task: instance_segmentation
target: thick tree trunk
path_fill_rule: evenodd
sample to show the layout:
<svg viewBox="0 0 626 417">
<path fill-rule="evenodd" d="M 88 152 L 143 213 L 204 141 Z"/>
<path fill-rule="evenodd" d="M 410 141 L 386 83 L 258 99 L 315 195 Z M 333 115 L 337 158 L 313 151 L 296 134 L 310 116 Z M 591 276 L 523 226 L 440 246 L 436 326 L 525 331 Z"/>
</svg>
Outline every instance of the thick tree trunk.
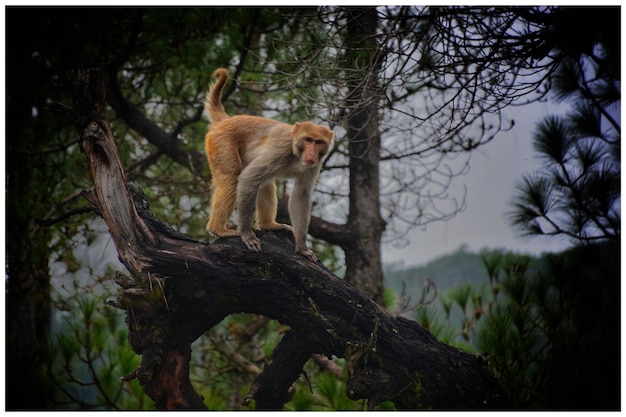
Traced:
<svg viewBox="0 0 626 417">
<path fill-rule="evenodd" d="M 6 208 L 6 304 L 6 406 L 7 410 L 45 409 L 50 399 L 50 392 L 45 373 L 47 363 L 51 317 L 49 261 L 50 251 L 48 230 L 37 227 L 35 219 L 42 216 L 49 208 L 37 203 L 40 198 L 41 187 L 36 178 L 37 162 L 30 154 L 38 145 L 33 129 L 33 108 L 35 101 L 31 88 L 32 78 L 28 72 L 31 63 L 28 49 L 14 45 L 7 49 L 12 65 L 7 67 L 8 77 L 13 81 L 7 85 L 7 103 Z M 17 68 L 21 74 L 14 73 Z"/>
<path fill-rule="evenodd" d="M 294 253 L 291 236 L 269 232 L 259 234 L 264 244 L 262 253 L 249 252 L 238 238 L 221 239 L 209 245 L 173 231 L 152 216 L 145 198 L 137 191 L 132 199 L 104 113 L 101 80 L 86 71 L 79 74 L 81 115 L 78 125 L 96 185 L 96 196 L 92 198 L 107 223 L 121 258 L 131 272 L 131 277 L 119 275 L 117 281 L 121 288 L 116 299 L 110 303 L 127 311 L 130 343 L 135 352 L 142 355 L 141 363 L 134 375 L 159 409 L 204 409 L 202 399 L 193 389 L 189 380 L 190 345 L 193 341 L 228 315 L 240 312 L 261 314 L 291 327 L 274 351 L 271 361 L 254 381 L 246 401 L 254 400 L 257 409 L 281 409 L 288 399 L 288 389 L 298 377 L 305 362 L 315 353 L 346 358 L 348 369 L 348 396 L 354 400 L 367 398 L 371 407 L 384 400 L 392 400 L 399 409 L 442 408 L 500 408 L 506 406 L 504 395 L 481 357 L 468 354 L 440 342 L 415 322 L 394 316 L 350 285 L 334 276 L 320 263 L 313 263 Z"/>
<path fill-rule="evenodd" d="M 376 41 L 377 19 L 377 12 L 375 8 L 355 8 L 348 7 L 345 12 L 347 21 L 346 40 L 347 60 L 346 77 L 349 90 L 346 106 L 349 112 L 346 118 L 346 124 L 349 153 L 350 183 L 348 226 L 353 238 L 343 246 L 346 257 L 346 281 L 355 286 L 381 305 L 384 303 L 384 282 L 381 254 L 381 242 L 384 225 L 380 212 L 380 186 L 379 181 L 380 137 L 378 117 L 378 110 L 380 92 L 377 86 L 380 63 Z"/>
</svg>

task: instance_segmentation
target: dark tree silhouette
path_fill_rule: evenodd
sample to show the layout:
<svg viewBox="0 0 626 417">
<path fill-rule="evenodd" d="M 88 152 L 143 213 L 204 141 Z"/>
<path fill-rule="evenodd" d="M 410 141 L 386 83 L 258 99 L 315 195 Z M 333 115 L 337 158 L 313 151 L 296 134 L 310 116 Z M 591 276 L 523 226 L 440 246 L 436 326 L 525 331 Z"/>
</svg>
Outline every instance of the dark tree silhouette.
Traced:
<svg viewBox="0 0 626 417">
<path fill-rule="evenodd" d="M 551 77 L 553 86 L 551 93 L 557 100 L 572 103 L 572 109 L 562 116 L 549 116 L 538 122 L 533 139 L 534 148 L 545 165 L 544 169 L 525 176 L 518 185 L 510 217 L 511 223 L 523 234 L 531 236 L 562 236 L 576 243 L 588 243 L 606 239 L 619 241 L 621 225 L 620 207 L 621 159 L 621 124 L 619 116 L 621 104 L 619 37 L 613 32 L 617 27 L 612 16 L 606 21 L 607 27 L 592 24 L 584 39 L 558 39 L 555 49 L 563 55 L 557 70 Z M 567 16 L 574 20 L 582 20 L 584 9 L 568 10 Z"/>
</svg>

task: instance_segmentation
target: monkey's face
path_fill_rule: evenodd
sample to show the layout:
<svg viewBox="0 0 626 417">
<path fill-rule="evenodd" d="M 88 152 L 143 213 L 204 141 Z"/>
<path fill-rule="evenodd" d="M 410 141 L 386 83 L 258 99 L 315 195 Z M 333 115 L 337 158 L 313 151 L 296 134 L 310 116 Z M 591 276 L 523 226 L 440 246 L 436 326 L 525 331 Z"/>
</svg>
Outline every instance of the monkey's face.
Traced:
<svg viewBox="0 0 626 417">
<path fill-rule="evenodd" d="M 314 166 L 318 164 L 322 158 L 326 155 L 328 148 L 327 141 L 320 139 L 315 139 L 307 136 L 299 139 L 298 149 L 300 153 L 299 157 L 303 164 L 309 166 Z"/>
<path fill-rule="evenodd" d="M 334 132 L 324 127 L 316 125 L 310 122 L 296 123 L 292 132 L 293 138 L 293 149 L 294 153 L 304 165 L 312 167 L 319 164 L 327 153 L 332 142 Z"/>
</svg>

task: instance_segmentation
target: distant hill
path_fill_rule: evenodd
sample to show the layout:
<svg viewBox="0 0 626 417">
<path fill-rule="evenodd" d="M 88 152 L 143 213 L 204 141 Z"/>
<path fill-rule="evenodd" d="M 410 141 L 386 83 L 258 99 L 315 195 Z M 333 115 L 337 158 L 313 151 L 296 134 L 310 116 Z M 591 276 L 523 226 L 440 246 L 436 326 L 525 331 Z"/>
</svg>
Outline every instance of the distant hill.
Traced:
<svg viewBox="0 0 626 417">
<path fill-rule="evenodd" d="M 403 281 L 406 285 L 406 291 L 407 295 L 421 294 L 426 278 L 430 279 L 435 283 L 438 293 L 444 293 L 456 285 L 469 282 L 477 286 L 488 284 L 488 276 L 479 254 L 470 252 L 461 247 L 458 251 L 438 258 L 421 267 L 413 267 L 406 269 L 385 271 L 386 286 L 399 294 L 402 290 Z"/>
</svg>

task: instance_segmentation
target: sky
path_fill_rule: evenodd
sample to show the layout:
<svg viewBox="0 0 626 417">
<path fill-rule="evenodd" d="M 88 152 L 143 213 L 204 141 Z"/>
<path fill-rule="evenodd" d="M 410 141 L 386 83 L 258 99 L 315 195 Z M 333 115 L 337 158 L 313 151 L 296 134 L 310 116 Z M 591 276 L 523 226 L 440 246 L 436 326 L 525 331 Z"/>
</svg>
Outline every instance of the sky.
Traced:
<svg viewBox="0 0 626 417">
<path fill-rule="evenodd" d="M 425 230 L 421 229 L 413 230 L 409 236 L 411 243 L 402 249 L 395 248 L 389 244 L 383 245 L 383 262 L 390 263 L 403 262 L 405 266 L 420 266 L 443 255 L 454 252 L 465 244 L 470 251 L 504 248 L 523 253 L 536 254 L 551 251 L 558 251 L 566 248 L 566 243 L 557 239 L 519 237 L 506 220 L 505 213 L 510 210 L 510 203 L 514 194 L 515 184 L 521 179 L 523 174 L 533 172 L 541 167 L 532 146 L 532 134 L 537 122 L 548 114 L 562 113 L 564 108 L 551 103 L 543 102 L 505 109 L 506 115 L 514 119 L 516 123 L 511 131 L 501 132 L 491 141 L 472 153 L 469 173 L 454 180 L 453 188 L 467 187 L 466 209 L 450 220 L 437 222 L 427 225 Z"/>
</svg>

